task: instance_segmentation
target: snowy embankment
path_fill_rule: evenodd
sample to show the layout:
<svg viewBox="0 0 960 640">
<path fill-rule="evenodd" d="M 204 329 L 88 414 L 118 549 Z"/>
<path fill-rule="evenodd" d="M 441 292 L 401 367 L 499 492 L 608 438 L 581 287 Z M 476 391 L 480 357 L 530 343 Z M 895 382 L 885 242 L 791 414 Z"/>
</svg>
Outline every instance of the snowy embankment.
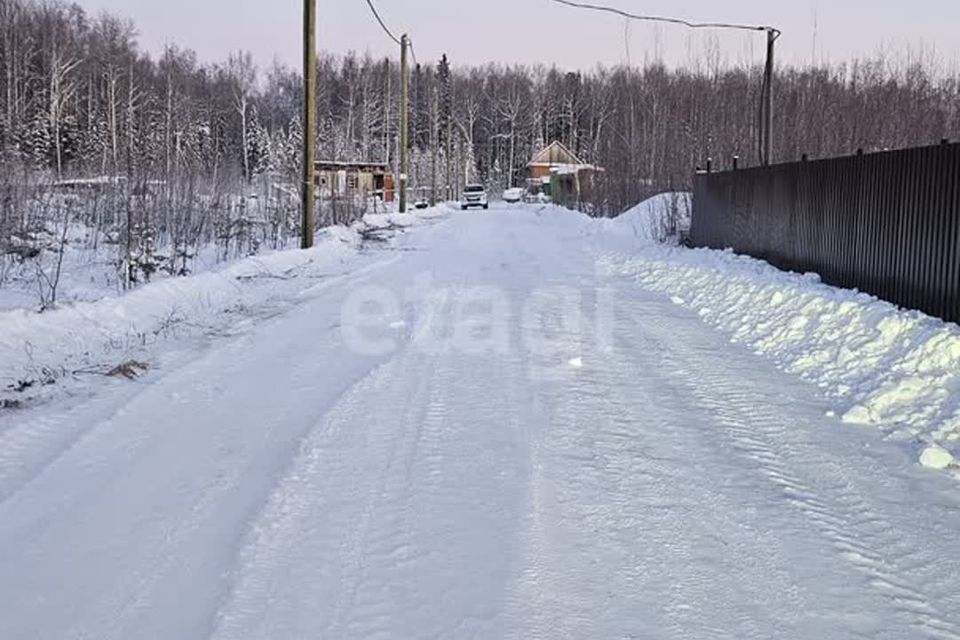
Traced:
<svg viewBox="0 0 960 640">
<path fill-rule="evenodd" d="M 357 256 L 364 239 L 384 240 L 393 230 L 418 224 L 421 219 L 444 214 L 442 208 L 417 214 L 379 214 L 369 216 L 351 227 L 331 227 L 319 232 L 314 249 L 280 251 L 243 259 L 217 270 L 179 278 L 167 278 L 143 286 L 118 297 L 105 290 L 99 300 L 66 304 L 43 313 L 21 308 L 0 312 L 0 396 L 45 385 L 78 373 L 104 373 L 125 360 L 139 354 L 144 348 L 166 337 L 213 331 L 244 316 L 271 313 L 271 307 L 282 307 L 285 300 L 326 279 L 349 272 L 351 259 Z"/>
<path fill-rule="evenodd" d="M 613 219 L 600 220 L 603 230 L 615 234 L 628 235 L 642 241 L 668 242 L 680 235 L 689 232 L 692 212 L 692 194 L 680 192 L 669 192 L 658 195 L 639 204 Z"/>
<path fill-rule="evenodd" d="M 913 311 L 906 311 L 868 295 L 824 285 L 815 274 L 803 275 L 783 272 L 761 261 L 727 252 L 682 249 L 649 243 L 638 252 L 609 254 L 601 261 L 607 272 L 633 276 L 645 287 L 667 295 L 677 304 L 695 311 L 701 318 L 759 354 L 773 359 L 780 367 L 819 386 L 836 403 L 838 415 L 844 423 L 875 426 L 884 430 L 890 438 L 904 440 L 916 447 L 922 465 L 938 469 L 952 468 L 960 478 L 956 460 L 960 455 L 960 327 Z M 662 213 L 662 197 L 633 209 L 629 218 L 606 223 L 622 230 L 657 227 L 655 218 Z"/>
</svg>

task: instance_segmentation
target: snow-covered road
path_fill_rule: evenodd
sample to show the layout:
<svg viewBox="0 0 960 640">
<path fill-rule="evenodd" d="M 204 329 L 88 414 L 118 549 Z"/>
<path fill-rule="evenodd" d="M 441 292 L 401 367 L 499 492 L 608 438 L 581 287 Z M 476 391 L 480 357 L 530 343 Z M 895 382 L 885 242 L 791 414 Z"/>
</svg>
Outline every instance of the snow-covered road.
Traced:
<svg viewBox="0 0 960 640">
<path fill-rule="evenodd" d="M 361 255 L 350 276 L 305 285 L 301 300 L 282 314 L 252 322 L 200 353 L 131 383 L 110 385 L 90 399 L 5 415 L 0 434 L 17 432 L 17 450 L 0 451 L 0 637 L 4 640 L 266 640 L 384 638 L 647 639 L 960 638 L 960 502 L 953 479 L 920 469 L 907 451 L 881 439 L 880 431 L 840 424 L 816 389 L 736 344 L 666 297 L 597 268 L 601 257 L 626 249 L 627 239 L 595 233 L 571 213 L 493 207 L 489 212 L 465 213 L 409 232 L 393 246 Z"/>
</svg>

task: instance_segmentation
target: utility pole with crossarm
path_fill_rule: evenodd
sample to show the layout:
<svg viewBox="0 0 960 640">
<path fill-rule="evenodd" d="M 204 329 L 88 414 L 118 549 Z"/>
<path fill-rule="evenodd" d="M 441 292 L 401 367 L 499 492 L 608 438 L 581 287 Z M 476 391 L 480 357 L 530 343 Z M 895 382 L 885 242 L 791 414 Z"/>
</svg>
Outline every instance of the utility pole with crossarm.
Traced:
<svg viewBox="0 0 960 640">
<path fill-rule="evenodd" d="M 316 0 L 304 0 L 303 40 L 304 78 L 303 159 L 302 175 L 301 226 L 301 248 L 307 249 L 314 245 L 315 214 L 315 171 L 314 167 L 315 147 L 317 74 L 316 25 Z"/>
<path fill-rule="evenodd" d="M 408 146 L 409 108 L 409 100 L 408 37 L 405 33 L 401 38 L 401 100 L 400 151 L 401 157 L 399 181 L 400 185 L 399 208 L 400 213 L 405 213 L 407 209 L 407 193 L 409 154 Z"/>
</svg>

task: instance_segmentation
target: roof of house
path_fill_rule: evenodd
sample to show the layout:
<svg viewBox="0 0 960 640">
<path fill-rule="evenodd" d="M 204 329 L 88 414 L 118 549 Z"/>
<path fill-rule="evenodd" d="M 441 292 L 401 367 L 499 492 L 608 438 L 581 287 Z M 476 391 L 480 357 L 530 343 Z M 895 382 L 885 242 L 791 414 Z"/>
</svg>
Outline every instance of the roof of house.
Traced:
<svg viewBox="0 0 960 640">
<path fill-rule="evenodd" d="M 528 165 L 528 167 L 577 166 L 587 167 L 588 165 L 580 160 L 578 157 L 559 141 L 555 141 L 536 154 Z"/>
<path fill-rule="evenodd" d="M 386 163 L 376 162 L 329 161 L 327 160 L 316 160 L 314 166 L 316 171 L 336 171 L 341 170 L 378 173 L 388 171 L 390 166 Z"/>
</svg>

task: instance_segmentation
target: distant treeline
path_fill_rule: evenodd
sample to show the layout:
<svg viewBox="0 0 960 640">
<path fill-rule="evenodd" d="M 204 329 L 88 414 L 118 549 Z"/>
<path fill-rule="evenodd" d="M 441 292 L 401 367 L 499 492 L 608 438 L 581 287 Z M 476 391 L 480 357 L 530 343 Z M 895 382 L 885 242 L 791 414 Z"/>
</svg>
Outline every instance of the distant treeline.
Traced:
<svg viewBox="0 0 960 640">
<path fill-rule="evenodd" d="M 299 71 L 278 65 L 258 71 L 249 54 L 239 53 L 220 63 L 200 62 L 192 51 L 168 47 L 157 60 L 138 50 L 133 23 L 107 13 L 93 18 L 78 6 L 55 1 L 0 0 L 0 163 L 63 177 L 102 175 L 171 180 L 187 178 L 230 188 L 265 174 L 280 182 L 296 180 L 301 138 Z M 571 73 L 546 66 L 473 67 L 424 60 L 411 71 L 411 115 L 414 187 L 429 183 L 433 146 L 438 147 L 441 182 L 479 179 L 500 187 L 523 183 L 526 163 L 538 147 L 559 139 L 584 160 L 607 168 L 596 201 L 598 213 L 616 212 L 654 191 L 689 187 L 692 170 L 711 156 L 719 166 L 738 154 L 746 165 L 755 162 L 761 70 L 704 63 L 700 68 L 671 70 L 659 64 Z M 818 157 L 875 149 L 901 147 L 960 137 L 960 73 L 919 61 L 874 59 L 824 67 L 778 69 L 775 156 L 790 161 L 805 153 Z M 349 54 L 345 56 L 322 55 L 319 64 L 317 155 L 326 160 L 398 160 L 399 72 L 396 61 Z"/>
</svg>

